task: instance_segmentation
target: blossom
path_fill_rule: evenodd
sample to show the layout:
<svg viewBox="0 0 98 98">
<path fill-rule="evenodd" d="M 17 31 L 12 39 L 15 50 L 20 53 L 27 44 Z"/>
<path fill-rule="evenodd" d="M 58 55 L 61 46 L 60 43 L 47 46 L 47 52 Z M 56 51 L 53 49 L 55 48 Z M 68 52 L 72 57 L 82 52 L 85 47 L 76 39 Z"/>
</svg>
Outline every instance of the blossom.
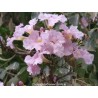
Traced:
<svg viewBox="0 0 98 98">
<path fill-rule="evenodd" d="M 40 21 L 48 20 L 48 24 L 47 25 L 51 27 L 53 27 L 56 23 L 60 21 L 61 22 L 63 23 L 68 20 L 67 19 L 64 15 L 51 14 L 47 14 L 41 13 L 40 14 L 38 17 L 39 20 L 40 18 Z"/>
<path fill-rule="evenodd" d="M 15 31 L 13 35 L 13 37 L 17 37 L 16 38 L 20 37 L 24 34 L 25 30 L 22 23 L 20 25 L 16 26 Z"/>
<path fill-rule="evenodd" d="M 63 15 L 59 15 L 59 21 L 63 23 L 67 21 L 67 18 Z"/>
<path fill-rule="evenodd" d="M 37 52 L 31 57 L 32 56 L 28 55 L 26 56 L 24 61 L 28 64 L 33 65 L 41 64 L 43 61 L 43 55 L 41 53 Z"/>
<path fill-rule="evenodd" d="M 72 26 L 74 25 L 70 26 L 69 30 L 69 34 L 70 32 L 72 34 L 74 38 L 82 39 L 82 38 L 84 35 L 82 32 L 77 29 L 77 26 Z"/>
<path fill-rule="evenodd" d="M 62 34 L 60 34 L 62 33 L 55 30 L 50 30 L 49 33 L 49 39 L 52 43 L 56 44 L 54 43 L 60 43 L 61 44 L 65 43 L 65 40 Z"/>
<path fill-rule="evenodd" d="M 89 53 L 86 49 L 81 49 L 83 48 L 79 49 L 78 48 L 73 52 L 73 56 L 77 59 L 82 58 L 85 62 L 87 64 L 92 64 L 92 63 L 94 59 L 94 55 Z"/>
<path fill-rule="evenodd" d="M 46 30 L 42 35 L 42 39 L 48 43 L 49 42 L 54 44 L 57 43 L 61 43 L 59 44 L 65 43 L 65 39 L 61 33 L 61 32 L 54 30 L 50 29 L 52 30 Z"/>
<path fill-rule="evenodd" d="M 12 38 L 8 38 L 7 41 L 7 45 L 5 46 L 10 46 L 11 50 L 12 49 L 14 48 L 13 41 L 17 38 L 13 37 Z"/>
<path fill-rule="evenodd" d="M 64 49 L 63 49 L 63 45 L 61 45 L 67 41 L 65 39 L 61 33 L 62 33 L 55 30 L 52 30 L 52 29 L 51 30 L 47 30 L 41 34 L 41 37 L 42 37 L 44 43 L 48 46 L 48 49 L 50 49 L 48 51 L 51 50 L 51 52 L 50 53 L 57 55 L 57 56 L 62 57 L 64 56 L 64 53 L 63 53 L 64 51 L 63 51 Z M 43 46 L 46 47 L 46 46 Z M 47 44 L 48 43 L 48 45 Z M 47 50 L 46 51 L 47 51 Z"/>
<path fill-rule="evenodd" d="M 39 31 L 34 30 L 29 36 L 30 37 L 25 38 L 23 41 L 23 47 L 26 49 L 31 50 L 36 49 L 36 51 L 40 50 L 41 48 L 41 44 L 42 46 L 43 42 L 40 36 L 39 35 Z"/>
<path fill-rule="evenodd" d="M 46 43 L 42 45 L 40 52 L 43 54 L 53 54 L 53 49 L 52 45 L 48 44 L 50 43 Z"/>
<path fill-rule="evenodd" d="M 41 13 L 40 13 L 38 17 L 38 20 L 39 18 L 41 22 L 42 21 L 47 20 L 50 16 L 51 18 L 51 14 Z"/>
<path fill-rule="evenodd" d="M 61 29 L 65 31 L 69 29 L 68 28 L 65 24 L 62 23 L 59 27 L 59 29 Z"/>
<path fill-rule="evenodd" d="M 72 24 L 69 28 L 64 24 L 61 24 L 59 28 L 64 30 L 64 32 L 66 35 L 67 36 L 73 37 L 72 36 L 76 39 L 80 39 L 81 40 L 84 35 L 82 32 L 77 29 L 77 26 L 73 26 Z"/>
<path fill-rule="evenodd" d="M 30 75 L 34 76 L 40 74 L 40 72 L 41 68 L 37 65 L 29 65 L 27 69 L 27 71 L 28 71 Z"/>
<path fill-rule="evenodd" d="M 19 25 L 15 27 L 15 31 L 13 35 L 13 37 L 9 38 L 8 36 L 7 41 L 7 45 L 5 46 L 10 46 L 11 50 L 12 49 L 14 48 L 13 41 L 16 40 L 21 40 L 25 38 L 21 35 L 23 35 L 25 31 L 23 27 L 23 24 L 21 22 Z"/>
<path fill-rule="evenodd" d="M 32 18 L 29 22 L 30 25 L 34 26 L 37 22 L 38 21 L 35 17 L 33 20 Z"/>
<path fill-rule="evenodd" d="M 65 55 L 64 52 L 64 48 L 62 44 L 57 43 L 57 45 L 56 43 L 53 47 L 54 49 L 53 53 L 59 57 L 63 57 Z"/>
<path fill-rule="evenodd" d="M 12 37 L 7 39 L 7 46 L 9 46 L 13 49 L 14 48 L 13 41 L 16 40 L 22 40 L 23 42 L 23 46 L 26 50 L 35 51 L 35 53 L 32 57 L 32 55 L 27 55 L 24 60 L 24 61 L 27 65 L 27 71 L 28 71 L 30 75 L 34 76 L 40 74 L 41 68 L 38 66 L 40 65 L 44 62 L 46 63 L 51 62 L 46 58 L 44 57 L 46 56 L 45 54 L 49 55 L 53 54 L 59 57 L 67 56 L 72 55 L 73 55 L 75 59 L 77 59 L 82 58 L 85 62 L 87 64 L 92 64 L 94 57 L 94 55 L 89 53 L 87 50 L 82 47 L 78 46 L 77 42 L 73 42 L 72 38 L 76 39 L 80 39 L 81 40 L 84 35 L 83 32 L 79 31 L 77 26 L 70 25 L 72 26 L 68 27 L 65 23 L 67 20 L 67 18 L 63 15 L 52 14 L 40 13 L 38 17 L 30 20 L 28 25 L 25 26 L 21 23 L 20 25 L 16 26 L 15 31 Z M 35 30 L 34 26 L 36 25 L 38 21 L 43 21 L 45 23 L 46 27 L 47 28 L 41 27 L 39 27 L 39 30 Z M 59 30 L 54 29 L 53 28 L 54 25 L 59 22 L 60 24 Z M 24 35 L 25 32 L 29 34 L 28 35 Z M 45 69 L 45 71 L 50 71 L 47 69 Z M 62 33 L 60 30 L 63 30 Z M 51 29 L 49 28 L 52 27 Z"/>
<path fill-rule="evenodd" d="M 73 52 L 73 44 L 70 40 L 68 41 L 67 42 L 63 44 L 64 50 L 64 52 L 63 52 L 65 56 L 68 56 L 72 54 Z"/>
<path fill-rule="evenodd" d="M 31 34 L 33 31 L 33 26 L 36 25 L 36 24 L 38 20 L 35 18 L 33 20 L 32 18 L 29 22 L 29 25 L 26 25 L 24 28 L 27 33 Z"/>
</svg>

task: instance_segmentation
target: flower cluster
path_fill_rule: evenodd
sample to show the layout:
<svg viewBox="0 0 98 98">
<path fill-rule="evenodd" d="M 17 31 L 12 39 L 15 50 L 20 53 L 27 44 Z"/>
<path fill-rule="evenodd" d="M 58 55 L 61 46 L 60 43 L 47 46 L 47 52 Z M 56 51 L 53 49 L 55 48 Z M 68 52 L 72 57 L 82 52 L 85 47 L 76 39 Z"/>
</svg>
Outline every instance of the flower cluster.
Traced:
<svg viewBox="0 0 98 98">
<path fill-rule="evenodd" d="M 72 55 L 75 59 L 79 59 L 80 58 L 84 59 L 85 63 L 88 64 L 92 64 L 94 58 L 93 54 L 90 54 L 84 47 L 80 47 L 75 40 L 74 42 L 73 39 L 77 39 L 82 40 L 82 39 L 84 35 L 85 34 L 78 30 L 77 26 L 70 25 L 72 26 L 68 27 L 65 23 L 67 20 L 67 18 L 63 15 L 52 14 L 40 13 L 38 17 L 39 18 L 35 18 L 29 21 L 29 24 L 25 26 L 22 23 L 18 26 L 16 26 L 15 31 L 13 35 L 13 37 L 7 39 L 7 46 L 10 46 L 11 49 L 15 48 L 13 42 L 15 40 L 19 40 L 23 41 L 23 47 L 27 50 L 34 51 L 32 50 L 36 51 L 34 55 L 27 55 L 24 60 L 25 62 L 28 66 L 27 71 L 28 71 L 30 75 L 34 76 L 40 73 L 41 68 L 38 66 L 41 64 L 46 60 L 48 60 L 45 58 L 45 54 L 49 55 L 53 54 L 61 58 L 61 57 L 68 56 Z M 38 22 L 42 22 L 45 26 L 41 27 L 39 28 L 41 29 L 37 30 L 35 28 Z M 54 29 L 54 28 L 56 24 L 59 24 L 59 30 Z"/>
</svg>

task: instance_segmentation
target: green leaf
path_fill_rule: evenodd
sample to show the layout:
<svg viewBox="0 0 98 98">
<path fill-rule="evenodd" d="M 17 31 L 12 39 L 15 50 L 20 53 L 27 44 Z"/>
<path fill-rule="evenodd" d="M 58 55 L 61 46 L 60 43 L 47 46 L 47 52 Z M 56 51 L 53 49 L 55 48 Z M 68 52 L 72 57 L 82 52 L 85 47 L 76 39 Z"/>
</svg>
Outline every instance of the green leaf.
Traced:
<svg viewBox="0 0 98 98">
<path fill-rule="evenodd" d="M 95 51 L 95 48 L 98 48 L 98 30 L 97 32 L 95 27 L 94 29 L 91 30 L 88 34 L 90 38 L 87 42 L 86 40 L 85 47 L 90 51 Z M 97 27 L 97 29 L 98 29 L 98 28 Z"/>
<path fill-rule="evenodd" d="M 33 84 L 36 84 L 38 82 L 39 78 L 38 77 L 34 77 L 33 80 Z"/>
<path fill-rule="evenodd" d="M 90 73 L 89 78 L 91 82 L 95 85 L 98 85 L 98 81 L 95 73 Z"/>
<path fill-rule="evenodd" d="M 85 73 L 85 70 L 81 68 L 78 68 L 77 71 L 77 75 L 78 73 L 79 77 L 84 77 Z"/>
<path fill-rule="evenodd" d="M 37 18 L 40 13 L 38 12 L 32 12 L 31 15 L 31 19 L 36 18 Z"/>
<path fill-rule="evenodd" d="M 20 79 L 16 76 L 12 78 L 7 82 L 7 86 L 11 86 L 12 82 L 15 86 L 19 80 Z"/>
<path fill-rule="evenodd" d="M 0 55 L 2 55 L 2 48 L 0 48 Z"/>
<path fill-rule="evenodd" d="M 12 60 L 15 56 L 16 55 L 12 56 L 12 57 L 7 59 L 0 57 L 0 60 L 3 61 L 8 61 Z"/>
<path fill-rule="evenodd" d="M 23 80 L 24 84 L 27 80 L 29 75 L 26 69 L 26 67 L 23 67 L 18 73 L 17 75 L 22 82 Z"/>
<path fill-rule="evenodd" d="M 6 66 L 6 70 L 15 70 L 19 69 L 19 63 L 17 62 L 15 62 L 11 64 L 7 67 Z"/>
<path fill-rule="evenodd" d="M 63 59 L 65 58 L 61 58 L 58 62 L 57 64 L 58 66 L 62 66 L 66 64 L 65 60 Z"/>
<path fill-rule="evenodd" d="M 5 76 L 7 71 L 3 69 L 0 69 L 0 79 L 3 80 Z"/>
<path fill-rule="evenodd" d="M 70 17 L 69 19 L 69 23 L 75 26 L 77 26 L 79 22 L 79 14 L 75 14 L 75 15 Z"/>
<path fill-rule="evenodd" d="M 22 74 L 26 69 L 26 67 L 25 67 L 21 68 L 21 69 L 17 74 L 17 76 Z"/>
</svg>

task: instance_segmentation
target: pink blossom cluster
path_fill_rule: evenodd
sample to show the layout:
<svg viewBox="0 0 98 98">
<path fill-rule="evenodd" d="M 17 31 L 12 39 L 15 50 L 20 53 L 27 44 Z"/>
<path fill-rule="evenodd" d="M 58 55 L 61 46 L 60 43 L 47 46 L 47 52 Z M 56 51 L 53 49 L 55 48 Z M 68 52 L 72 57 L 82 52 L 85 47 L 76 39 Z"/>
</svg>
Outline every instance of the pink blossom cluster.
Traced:
<svg viewBox="0 0 98 98">
<path fill-rule="evenodd" d="M 29 51 L 35 50 L 36 52 L 33 56 L 31 55 L 27 55 L 24 60 L 24 61 L 27 65 L 28 66 L 27 71 L 28 71 L 30 75 L 34 76 L 39 74 L 41 69 L 39 66 L 41 64 L 46 60 L 45 55 L 45 54 L 49 55 L 53 54 L 61 58 L 61 57 L 73 55 L 74 58 L 77 59 L 82 58 L 85 62 L 87 64 L 92 64 L 94 58 L 93 54 L 90 54 L 85 48 L 78 46 L 77 42 L 73 42 L 72 38 L 73 39 L 77 39 L 82 40 L 82 39 L 84 35 L 85 34 L 80 31 L 79 31 L 77 26 L 70 25 L 72 26 L 68 27 L 65 22 L 67 21 L 67 18 L 63 15 L 52 14 L 40 13 L 38 17 L 39 18 L 35 18 L 29 21 L 29 24 L 25 26 L 22 23 L 18 26 L 16 26 L 15 31 L 12 37 L 7 39 L 7 47 L 8 45 L 11 49 L 15 48 L 13 42 L 15 40 L 19 40 L 23 41 L 23 47 L 27 50 L 31 50 Z M 35 26 L 36 26 L 38 22 L 46 23 L 45 24 L 45 26 L 41 27 L 40 26 L 40 30 L 35 30 Z M 60 24 L 59 29 L 59 30 L 54 29 L 54 26 L 59 23 Z M 27 35 L 29 36 L 24 36 L 25 33 L 29 34 Z"/>
</svg>

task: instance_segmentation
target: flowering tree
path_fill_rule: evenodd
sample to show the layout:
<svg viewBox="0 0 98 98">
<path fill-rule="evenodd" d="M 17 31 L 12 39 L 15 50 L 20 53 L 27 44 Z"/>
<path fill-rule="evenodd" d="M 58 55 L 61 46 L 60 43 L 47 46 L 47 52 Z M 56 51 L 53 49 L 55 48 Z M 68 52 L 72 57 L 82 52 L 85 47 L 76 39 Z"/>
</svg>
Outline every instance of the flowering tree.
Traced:
<svg viewBox="0 0 98 98">
<path fill-rule="evenodd" d="M 34 18 L 29 21 L 27 25 L 25 25 L 22 23 L 15 27 L 15 29 L 14 33 L 6 34 L 3 38 L 2 34 L 0 37 L 1 47 L 0 49 L 2 50 L 0 60 L 1 65 L 0 66 L 0 78 L 2 82 L 0 82 L 0 85 L 53 85 L 97 85 L 96 68 L 97 68 L 95 64 L 93 62 L 95 57 L 96 60 L 96 55 L 94 58 L 94 54 L 96 51 L 96 47 L 92 46 L 92 42 L 97 41 L 98 39 L 97 40 L 98 33 L 96 37 L 97 38 L 93 38 L 94 31 L 96 31 L 98 27 L 91 29 L 93 27 L 90 27 L 90 22 L 93 23 L 94 19 L 91 21 L 88 21 L 93 17 L 89 16 L 87 17 L 88 14 L 82 13 L 80 15 L 76 13 L 72 15 L 69 15 L 73 13 L 38 13 Z M 93 44 L 98 44 L 97 42 Z"/>
</svg>

